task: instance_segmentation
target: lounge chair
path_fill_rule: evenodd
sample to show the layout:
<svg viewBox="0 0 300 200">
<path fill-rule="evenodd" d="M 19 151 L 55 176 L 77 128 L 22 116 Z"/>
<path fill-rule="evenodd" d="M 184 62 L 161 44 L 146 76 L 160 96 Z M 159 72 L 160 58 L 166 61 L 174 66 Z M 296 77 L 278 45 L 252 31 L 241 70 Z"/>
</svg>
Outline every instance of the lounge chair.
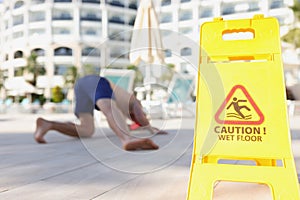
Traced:
<svg viewBox="0 0 300 200">
<path fill-rule="evenodd" d="M 150 116 L 157 116 L 159 113 L 161 118 L 176 117 L 180 117 L 189 115 L 190 116 L 195 116 L 194 101 L 193 103 L 192 95 L 194 90 L 195 80 L 195 75 L 183 74 L 178 73 L 173 75 L 172 79 L 167 89 L 165 96 L 159 100 L 151 100 L 150 102 L 146 100 L 141 103 L 146 109 Z"/>
<path fill-rule="evenodd" d="M 134 70 L 120 69 L 105 69 L 101 70 L 101 76 L 105 77 L 111 81 L 118 86 L 122 87 L 124 89 L 129 92 L 131 92 L 133 91 L 133 87 L 135 76 L 135 72 Z"/>
</svg>

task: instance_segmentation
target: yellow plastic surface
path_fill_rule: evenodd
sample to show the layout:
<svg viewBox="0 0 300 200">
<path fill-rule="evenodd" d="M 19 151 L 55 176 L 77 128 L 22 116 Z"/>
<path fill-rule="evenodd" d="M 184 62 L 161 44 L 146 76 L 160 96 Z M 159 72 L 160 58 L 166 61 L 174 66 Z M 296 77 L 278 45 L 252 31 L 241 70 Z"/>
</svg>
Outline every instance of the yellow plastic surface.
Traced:
<svg viewBox="0 0 300 200">
<path fill-rule="evenodd" d="M 213 195 L 213 186 L 218 180 L 268 184 L 274 200 L 300 200 L 299 186 L 291 146 L 286 101 L 278 21 L 274 18 L 265 18 L 261 15 L 256 15 L 253 19 L 233 20 L 226 21 L 218 17 L 214 21 L 205 23 L 201 26 L 200 45 L 200 60 L 197 96 L 197 106 L 193 154 L 190 175 L 190 180 L 187 199 L 192 200 L 211 200 Z M 224 40 L 223 35 L 228 34 L 240 34 L 252 34 L 253 38 Z M 237 161 L 253 161 L 254 165 L 225 164 L 224 160 Z"/>
</svg>

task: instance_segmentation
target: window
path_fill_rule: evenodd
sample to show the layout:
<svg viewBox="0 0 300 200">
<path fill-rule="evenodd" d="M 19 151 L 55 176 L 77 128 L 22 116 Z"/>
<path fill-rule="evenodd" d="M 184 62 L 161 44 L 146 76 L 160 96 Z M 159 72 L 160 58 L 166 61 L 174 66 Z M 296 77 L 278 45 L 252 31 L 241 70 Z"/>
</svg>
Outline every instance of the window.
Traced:
<svg viewBox="0 0 300 200">
<path fill-rule="evenodd" d="M 249 11 L 256 11 L 260 10 L 259 5 L 259 3 L 257 2 L 250 2 L 249 5 Z"/>
<path fill-rule="evenodd" d="M 165 52 L 165 57 L 171 57 L 172 55 L 172 51 L 170 49 L 166 49 Z"/>
<path fill-rule="evenodd" d="M 71 12 L 72 11 L 60 10 L 53 10 L 53 14 L 52 19 L 55 20 L 72 20 L 73 18 Z"/>
<path fill-rule="evenodd" d="M 186 47 L 182 49 L 181 48 L 180 55 L 183 56 L 187 56 L 192 55 L 192 51 L 191 48 L 187 47 Z"/>
<path fill-rule="evenodd" d="M 59 47 L 61 48 L 56 48 L 54 51 L 54 55 L 57 56 L 72 56 L 72 49 L 71 49 L 67 47 Z"/>
<path fill-rule="evenodd" d="M 56 64 L 55 67 L 54 74 L 57 75 L 65 75 L 67 72 L 69 67 L 72 67 L 70 65 Z"/>
<path fill-rule="evenodd" d="M 14 39 L 21 38 L 25 35 L 24 34 L 23 31 L 17 31 L 19 32 L 15 32 L 14 31 L 13 36 Z"/>
<path fill-rule="evenodd" d="M 14 26 L 17 25 L 23 24 L 24 21 L 23 16 L 24 15 L 17 15 L 19 16 L 14 16 L 13 19 L 13 24 Z"/>
<path fill-rule="evenodd" d="M 45 19 L 45 12 L 30 12 L 29 15 L 29 21 L 32 22 L 44 21 Z"/>
<path fill-rule="evenodd" d="M 93 36 L 97 34 L 96 30 L 92 29 L 88 29 L 86 32 L 87 35 L 93 35 Z"/>
<path fill-rule="evenodd" d="M 135 17 L 133 17 L 129 20 L 128 24 L 133 26 L 135 22 Z"/>
<path fill-rule="evenodd" d="M 23 76 L 24 74 L 24 67 L 17 67 L 19 68 L 15 68 L 14 71 L 14 76 L 18 77 L 19 76 Z"/>
<path fill-rule="evenodd" d="M 46 34 L 45 33 L 45 29 L 39 28 L 41 29 L 37 28 L 35 29 L 33 29 L 29 30 L 29 36 L 38 36 Z"/>
<path fill-rule="evenodd" d="M 16 59 L 17 58 L 22 58 L 23 56 L 23 52 L 19 50 L 20 51 L 16 51 L 14 54 L 14 58 Z"/>
<path fill-rule="evenodd" d="M 193 32 L 193 29 L 190 27 L 186 28 L 180 28 L 179 31 L 180 33 L 185 34 L 189 34 Z"/>
<path fill-rule="evenodd" d="M 17 9 L 23 6 L 24 5 L 24 1 L 17 1 L 14 5 L 14 9 Z"/>
<path fill-rule="evenodd" d="M 114 31 L 109 31 L 109 38 L 112 40 L 120 41 L 124 41 L 125 39 L 125 33 L 121 30 L 117 31 L 119 30 L 112 30 Z"/>
<path fill-rule="evenodd" d="M 131 9 L 137 10 L 137 3 L 132 1 L 130 2 L 128 7 Z"/>
<path fill-rule="evenodd" d="M 277 19 L 279 23 L 279 25 L 284 25 L 285 23 L 285 18 L 281 16 L 276 16 Z"/>
<path fill-rule="evenodd" d="M 275 0 L 271 2 L 270 7 L 272 9 L 274 9 L 284 7 L 284 3 L 283 0 Z"/>
<path fill-rule="evenodd" d="M 116 47 L 111 48 L 110 53 L 110 57 L 115 58 L 125 58 L 129 55 L 128 54 L 127 55 L 128 51 L 126 51 L 124 47 L 118 46 L 120 47 L 114 46 Z"/>
<path fill-rule="evenodd" d="M 112 16 L 109 20 L 109 22 L 113 23 L 124 24 L 125 22 L 123 21 L 125 20 L 120 17 L 121 16 L 114 15 L 116 16 Z"/>
<path fill-rule="evenodd" d="M 213 9 L 211 8 L 206 8 L 200 7 L 199 10 L 199 18 L 204 18 L 213 17 Z"/>
<path fill-rule="evenodd" d="M 171 0 L 164 0 L 161 2 L 161 6 L 164 6 L 171 5 Z"/>
<path fill-rule="evenodd" d="M 33 53 L 34 53 L 39 56 L 45 56 L 45 50 L 40 48 L 35 48 L 37 49 L 34 49 L 30 52 Z"/>
<path fill-rule="evenodd" d="M 100 67 L 98 66 L 96 66 L 92 64 L 86 64 L 82 66 L 82 70 L 84 75 L 96 74 L 99 75 L 100 73 Z"/>
<path fill-rule="evenodd" d="M 53 30 L 53 34 L 56 35 L 69 35 L 71 32 L 72 31 L 68 28 L 58 27 L 60 28 L 54 28 Z"/>
<path fill-rule="evenodd" d="M 179 16 L 179 20 L 181 21 L 188 20 L 192 19 L 192 11 L 186 10 L 182 11 L 184 10 L 180 11 Z"/>
<path fill-rule="evenodd" d="M 109 3 L 109 4 L 113 6 L 124 7 L 124 6 L 123 2 L 122 2 L 118 0 L 112 0 L 107 2 Z"/>
<path fill-rule="evenodd" d="M 84 34 L 86 35 L 95 36 L 97 35 L 97 31 L 95 29 L 89 28 L 91 29 L 87 29 Z"/>
<path fill-rule="evenodd" d="M 83 3 L 91 3 L 100 4 L 100 0 L 82 0 Z"/>
<path fill-rule="evenodd" d="M 66 3 L 70 2 L 71 4 L 72 0 L 54 0 L 55 3 Z"/>
<path fill-rule="evenodd" d="M 31 0 L 31 3 L 32 5 L 45 3 L 45 0 Z"/>
<path fill-rule="evenodd" d="M 100 56 L 100 52 L 99 49 L 91 47 L 87 47 L 83 49 L 82 52 L 82 56 L 89 56 L 96 57 Z"/>
<path fill-rule="evenodd" d="M 81 20 L 92 21 L 101 21 L 101 12 L 90 10 L 82 10 L 81 13 Z"/>
<path fill-rule="evenodd" d="M 161 15 L 161 21 L 160 19 L 161 23 L 165 23 L 172 22 L 172 13 L 166 13 Z"/>
<path fill-rule="evenodd" d="M 235 10 L 234 5 L 227 5 L 223 7 L 221 12 L 223 16 L 224 15 L 227 15 L 235 13 Z"/>
<path fill-rule="evenodd" d="M 101 27 L 93 26 L 95 27 L 82 27 L 80 31 L 82 36 L 101 36 Z"/>
<path fill-rule="evenodd" d="M 4 21 L 5 27 L 5 29 L 8 29 L 9 25 L 9 24 L 8 20 L 6 20 Z"/>
</svg>

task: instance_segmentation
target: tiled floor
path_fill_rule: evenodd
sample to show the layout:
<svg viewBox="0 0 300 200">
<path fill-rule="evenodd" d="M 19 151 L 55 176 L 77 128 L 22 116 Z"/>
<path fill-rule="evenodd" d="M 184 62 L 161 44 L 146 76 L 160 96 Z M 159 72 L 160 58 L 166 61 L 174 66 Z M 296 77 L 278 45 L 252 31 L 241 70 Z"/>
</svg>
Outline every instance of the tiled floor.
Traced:
<svg viewBox="0 0 300 200">
<path fill-rule="evenodd" d="M 68 199 L 138 200 L 142 199 L 157 200 L 181 200 L 186 198 L 188 185 L 193 143 L 194 119 L 184 119 L 154 120 L 153 123 L 157 126 L 168 130 L 169 134 L 165 136 L 155 136 L 151 138 L 160 145 L 160 150 L 156 151 L 136 152 L 125 152 L 119 148 L 120 144 L 118 140 L 109 128 L 103 119 L 98 125 L 96 134 L 93 138 L 80 140 L 67 137 L 52 131 L 46 136 L 48 144 L 40 145 L 35 143 L 32 136 L 35 126 L 35 120 L 39 115 L 16 115 L 0 115 L 0 122 L 1 126 L 0 133 L 0 199 L 44 199 Z M 234 199 L 271 199 L 268 187 L 261 184 L 246 184 L 222 182 L 215 187 L 214 196 L 215 200 Z M 291 118 L 292 145 L 298 172 L 300 174 L 300 117 Z M 64 120 L 75 120 L 72 114 L 46 115 L 47 119 Z"/>
</svg>

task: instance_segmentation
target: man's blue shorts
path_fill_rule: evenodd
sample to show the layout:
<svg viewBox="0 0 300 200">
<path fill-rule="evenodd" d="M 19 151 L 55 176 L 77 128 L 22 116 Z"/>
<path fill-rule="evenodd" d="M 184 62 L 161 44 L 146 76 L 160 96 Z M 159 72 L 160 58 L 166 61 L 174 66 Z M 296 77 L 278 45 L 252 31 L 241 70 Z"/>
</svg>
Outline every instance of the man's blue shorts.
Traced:
<svg viewBox="0 0 300 200">
<path fill-rule="evenodd" d="M 89 113 L 93 115 L 93 110 L 95 109 L 99 110 L 99 109 L 96 105 L 97 100 L 106 98 L 110 99 L 114 99 L 113 91 L 108 80 L 106 78 L 95 75 L 90 75 L 82 78 L 77 81 L 74 89 L 75 91 L 75 116 L 76 114 L 77 118 L 79 113 Z"/>
<path fill-rule="evenodd" d="M 100 110 L 96 104 L 97 100 L 102 99 L 108 98 L 109 99 L 114 99 L 113 91 L 110 85 L 110 84 L 106 78 L 101 77 L 98 83 L 95 93 L 95 101 L 94 99 L 95 105 L 95 109 Z"/>
</svg>

